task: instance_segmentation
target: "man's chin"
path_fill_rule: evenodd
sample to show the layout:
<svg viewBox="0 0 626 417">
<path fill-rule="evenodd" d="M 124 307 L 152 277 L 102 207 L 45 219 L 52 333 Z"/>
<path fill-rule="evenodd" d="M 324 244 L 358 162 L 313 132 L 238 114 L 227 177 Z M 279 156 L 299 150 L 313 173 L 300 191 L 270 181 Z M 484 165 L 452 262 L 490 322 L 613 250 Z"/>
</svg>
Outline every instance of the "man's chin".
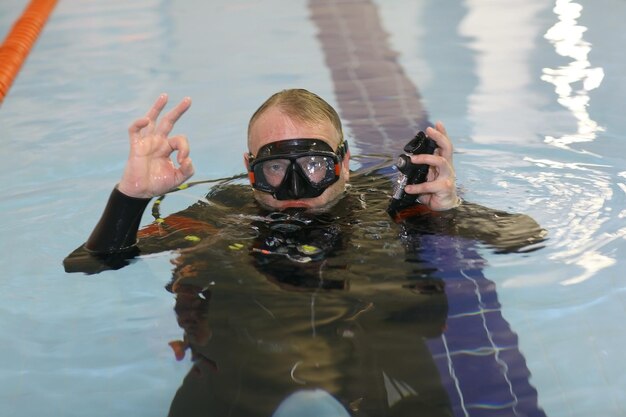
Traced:
<svg viewBox="0 0 626 417">
<path fill-rule="evenodd" d="M 285 200 L 278 200 L 271 198 L 260 198 L 256 200 L 266 209 L 277 211 L 281 211 L 294 208 L 304 209 L 308 210 L 313 209 L 317 209 L 322 205 L 314 199 Z"/>
<path fill-rule="evenodd" d="M 262 195 L 258 192 L 255 192 L 255 196 L 258 203 L 264 208 L 268 210 L 281 211 L 294 208 L 301 209 L 312 212 L 322 212 L 326 211 L 336 204 L 343 194 L 343 193 L 330 200 L 326 198 L 320 198 L 323 196 L 308 199 L 286 200 L 277 200 L 268 194 Z"/>
<path fill-rule="evenodd" d="M 312 208 L 317 207 L 316 205 L 311 203 L 310 201 L 300 200 L 287 200 L 280 204 L 279 205 L 279 209 L 281 210 L 293 208 L 301 208 L 308 209 Z"/>
</svg>

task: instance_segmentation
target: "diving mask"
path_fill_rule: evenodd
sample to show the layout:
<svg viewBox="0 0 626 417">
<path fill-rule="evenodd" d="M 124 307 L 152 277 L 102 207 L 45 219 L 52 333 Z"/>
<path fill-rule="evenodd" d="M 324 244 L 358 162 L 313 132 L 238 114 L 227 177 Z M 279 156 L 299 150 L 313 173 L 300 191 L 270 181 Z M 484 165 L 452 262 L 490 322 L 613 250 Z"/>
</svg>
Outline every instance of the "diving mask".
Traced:
<svg viewBox="0 0 626 417">
<path fill-rule="evenodd" d="M 273 142 L 262 146 L 256 156 L 249 154 L 249 179 L 254 189 L 272 194 L 278 200 L 291 200 L 318 197 L 331 185 L 339 179 L 341 171 L 341 164 L 347 151 L 347 142 L 342 140 L 335 152 L 326 142 L 320 139 L 304 138 L 298 138 Z"/>
</svg>

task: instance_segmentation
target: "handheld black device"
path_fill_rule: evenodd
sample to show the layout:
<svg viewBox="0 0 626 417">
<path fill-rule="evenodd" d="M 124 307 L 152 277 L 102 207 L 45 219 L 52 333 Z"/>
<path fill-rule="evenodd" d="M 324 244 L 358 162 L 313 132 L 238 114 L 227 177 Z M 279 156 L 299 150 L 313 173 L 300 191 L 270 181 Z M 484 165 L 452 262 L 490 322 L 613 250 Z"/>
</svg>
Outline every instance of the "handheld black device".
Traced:
<svg viewBox="0 0 626 417">
<path fill-rule="evenodd" d="M 403 208 L 413 205 L 417 202 L 417 195 L 407 194 L 404 190 L 405 186 L 411 184 L 417 184 L 425 182 L 427 178 L 429 167 L 427 164 L 413 164 L 410 159 L 410 155 L 423 154 L 433 154 L 437 146 L 435 141 L 429 137 L 421 130 L 404 148 L 404 154 L 399 155 L 396 165 L 399 172 L 395 183 L 391 200 L 387 211 L 392 214 Z"/>
</svg>

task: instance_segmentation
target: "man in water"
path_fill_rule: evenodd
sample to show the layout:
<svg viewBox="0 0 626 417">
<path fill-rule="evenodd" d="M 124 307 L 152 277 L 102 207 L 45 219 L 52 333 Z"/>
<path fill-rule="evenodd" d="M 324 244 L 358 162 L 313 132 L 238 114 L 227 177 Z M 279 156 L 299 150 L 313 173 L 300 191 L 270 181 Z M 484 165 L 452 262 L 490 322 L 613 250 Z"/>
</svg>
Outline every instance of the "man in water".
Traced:
<svg viewBox="0 0 626 417">
<path fill-rule="evenodd" d="M 388 180 L 378 188 L 367 185 L 368 191 L 375 190 L 368 209 L 359 206 L 354 220 L 349 217 L 356 199 L 345 191 L 349 178 L 349 152 L 336 111 L 318 96 L 305 90 L 284 90 L 270 97 L 252 116 L 248 130 L 248 152 L 243 155 L 257 205 L 225 204 L 231 194 L 245 195 L 239 187 L 224 188 L 208 198 L 227 208 L 220 213 L 215 204 L 192 206 L 183 213 L 198 236 L 220 235 L 218 241 L 180 251 L 170 290 L 177 294 L 177 304 L 202 305 L 200 316 L 208 321 L 210 299 L 214 335 L 209 342 L 206 322 L 199 333 L 196 326 L 178 346 L 190 347 L 211 389 L 196 397 L 191 396 L 203 382 L 190 373 L 173 402 L 172 414 L 190 415 L 183 408 L 205 404 L 212 411 L 254 408 L 249 415 L 279 415 L 294 402 L 301 410 L 304 403 L 331 407 L 340 415 L 348 415 L 344 408 L 370 415 L 383 415 L 388 407 L 399 415 L 413 415 L 418 410 L 435 410 L 428 415 L 448 415 L 449 405 L 437 379 L 437 372 L 421 338 L 438 336 L 446 319 L 447 303 L 440 278 L 421 260 L 423 248 L 438 252 L 431 257 L 446 260 L 446 269 L 455 266 L 438 251 L 461 253 L 454 245 L 423 245 L 419 237 L 421 228 L 436 227 L 426 235 L 433 236 L 441 225 L 451 235 L 464 235 L 463 225 L 471 222 L 473 238 L 489 229 L 474 219 L 464 224 L 462 215 L 450 221 L 460 203 L 456 193 L 451 143 L 441 122 L 425 131 L 437 144 L 436 154 L 411 156 L 412 163 L 430 165 L 427 182 L 405 187 L 406 192 L 420 197 L 416 206 L 435 214 L 438 221 L 419 220 L 401 233 L 408 249 L 406 262 L 399 256 L 376 248 L 357 261 L 349 258 L 346 241 L 353 239 L 355 247 L 365 248 L 371 240 L 364 231 L 367 225 L 379 226 Z M 121 181 L 113 191 L 99 223 L 84 246 L 65 259 L 66 270 L 94 271 L 88 259 L 104 260 L 104 268 L 124 266 L 116 261 L 144 253 L 181 247 L 175 239 L 153 239 L 149 226 L 137 241 L 138 226 L 149 200 L 179 186 L 194 174 L 187 138 L 169 135 L 179 118 L 189 109 L 191 102 L 187 97 L 161 118 L 168 96 L 161 95 L 144 118 L 138 119 L 129 127 L 130 153 Z M 250 249 L 256 264 L 238 250 L 236 233 L 216 233 L 226 223 L 218 216 L 242 208 L 257 235 Z M 383 229 L 383 243 L 397 238 L 396 230 Z M 277 290 L 258 277 L 259 273 L 288 291 Z M 392 389 L 389 381 L 400 381 L 400 394 Z M 339 290 L 324 297 L 316 295 L 321 290 Z M 327 392 L 342 400 L 340 406 Z M 503 221 L 513 218 L 498 212 Z M 315 216 L 333 213 L 330 219 Z M 280 405 L 291 392 L 296 395 Z M 176 165 L 170 159 L 176 151 Z M 491 232 L 486 239 L 497 240 Z"/>
<path fill-rule="evenodd" d="M 343 196 L 349 177 L 349 163 L 350 153 L 344 137 L 339 116 L 331 106 L 317 95 L 302 89 L 291 89 L 274 94 L 253 114 L 248 126 L 248 152 L 243 156 L 253 188 L 256 201 L 265 208 L 276 210 L 299 208 L 315 211 L 329 210 Z M 136 242 L 136 233 L 141 216 L 150 199 L 172 190 L 190 178 L 194 172 L 187 138 L 181 135 L 169 136 L 178 119 L 188 110 L 191 104 L 190 98 L 185 98 L 159 120 L 160 115 L 167 103 L 168 97 L 163 93 L 144 117 L 135 121 L 129 128 L 130 153 L 121 181 L 113 192 L 102 219 L 85 245 L 86 249 L 99 255 L 132 250 Z M 414 164 L 426 164 L 430 166 L 428 179 L 425 183 L 406 186 L 405 192 L 419 196 L 419 201 L 431 210 L 442 211 L 456 207 L 460 203 L 456 191 L 452 155 L 453 149 L 443 124 L 437 123 L 434 128 L 429 126 L 425 132 L 439 145 L 434 155 L 417 155 L 410 157 Z M 177 167 L 169 158 L 176 152 Z"/>
<path fill-rule="evenodd" d="M 258 155 L 261 148 L 266 147 L 267 156 L 272 157 L 272 147 L 268 145 L 284 142 L 283 152 L 293 156 L 297 146 L 286 142 L 296 139 L 316 139 L 324 144 L 323 151 L 332 151 L 340 157 L 341 167 L 337 176 L 326 185 L 317 187 L 315 192 L 308 194 L 303 190 L 277 198 L 275 191 L 282 188 L 294 188 L 297 176 L 274 186 L 270 185 L 271 192 L 255 184 L 255 197 L 263 206 L 277 210 L 293 207 L 312 209 L 330 208 L 342 195 L 349 176 L 349 156 L 339 117 L 333 108 L 318 96 L 305 90 L 296 89 L 282 91 L 271 96 L 254 114 L 250 120 L 248 130 L 248 153 L 244 155 L 247 170 L 250 170 L 250 158 Z M 167 95 L 161 95 L 145 117 L 134 122 L 129 129 L 131 148 L 128 164 L 118 187 L 119 191 L 130 197 L 149 198 L 160 195 L 176 187 L 193 175 L 194 170 L 189 155 L 189 146 L 186 138 L 179 136 L 167 137 L 176 122 L 192 104 L 189 98 L 184 99 L 157 123 L 157 119 L 167 102 Z M 406 193 L 422 195 L 419 200 L 433 210 L 445 210 L 455 207 L 458 203 L 452 159 L 452 144 L 442 123 L 437 123 L 436 128 L 428 127 L 426 133 L 439 145 L 435 155 L 416 155 L 411 158 L 414 164 L 427 164 L 432 167 L 427 184 L 407 186 Z M 170 154 L 177 150 L 180 168 L 175 168 L 169 161 Z M 303 145 L 302 153 L 314 151 L 315 145 L 311 142 Z M 305 183 L 314 179 L 307 177 L 305 172 Z M 274 147 L 279 156 L 281 151 Z"/>
</svg>

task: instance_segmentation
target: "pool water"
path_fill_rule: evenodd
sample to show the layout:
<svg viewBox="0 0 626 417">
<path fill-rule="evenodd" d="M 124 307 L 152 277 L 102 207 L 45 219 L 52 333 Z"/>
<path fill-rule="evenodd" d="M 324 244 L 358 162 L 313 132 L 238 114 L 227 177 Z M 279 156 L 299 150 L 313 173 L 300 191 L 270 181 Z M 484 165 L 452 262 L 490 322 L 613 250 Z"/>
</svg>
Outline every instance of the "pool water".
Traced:
<svg viewBox="0 0 626 417">
<path fill-rule="evenodd" d="M 57 7 L 0 110 L 0 134 L 4 159 L 0 172 L 7 188 L 0 199 L 3 292 L 0 296 L 0 327 L 4 330 L 0 347 L 1 416 L 55 415 L 165 415 L 192 366 L 189 360 L 176 361 L 168 343 L 183 336 L 173 311 L 175 299 L 164 287 L 172 278 L 171 252 L 145 256 L 124 269 L 93 275 L 65 274 L 61 260 L 85 239 L 99 217 L 112 186 L 119 180 L 127 152 L 126 128 L 133 119 L 142 115 L 158 94 L 166 90 L 174 101 L 190 94 L 195 102 L 175 130 L 189 135 L 198 180 L 241 174 L 248 117 L 267 96 L 282 88 L 303 87 L 318 93 L 339 109 L 351 109 L 336 68 L 356 57 L 348 54 L 333 56 L 320 33 L 325 28 L 315 17 L 315 1 L 250 1 L 208 2 L 140 0 L 135 2 L 62 0 Z M 464 199 L 490 208 L 529 215 L 549 233 L 543 248 L 532 252 L 497 254 L 488 246 L 477 245 L 482 275 L 495 285 L 501 315 L 515 336 L 539 408 L 549 416 L 626 415 L 626 363 L 622 350 L 626 337 L 619 324 L 626 313 L 624 276 L 626 165 L 624 161 L 622 102 L 626 91 L 626 61 L 619 47 L 626 40 L 621 22 L 626 6 L 622 1 L 512 0 L 503 5 L 483 0 L 445 2 L 394 0 L 371 2 L 381 28 L 390 35 L 381 41 L 399 54 L 394 58 L 418 92 L 424 111 L 415 118 L 444 121 L 455 144 L 458 183 Z M 372 142 L 375 136 L 343 113 L 353 153 L 394 155 L 395 144 Z M 23 0 L 4 0 L 0 5 L 0 35 L 4 36 L 27 3 Z M 204 193 L 198 187 L 166 201 L 169 213 L 185 208 Z M 456 407 L 458 415 L 483 415 L 484 409 Z M 364 163 L 355 158 L 354 170 Z"/>
</svg>

